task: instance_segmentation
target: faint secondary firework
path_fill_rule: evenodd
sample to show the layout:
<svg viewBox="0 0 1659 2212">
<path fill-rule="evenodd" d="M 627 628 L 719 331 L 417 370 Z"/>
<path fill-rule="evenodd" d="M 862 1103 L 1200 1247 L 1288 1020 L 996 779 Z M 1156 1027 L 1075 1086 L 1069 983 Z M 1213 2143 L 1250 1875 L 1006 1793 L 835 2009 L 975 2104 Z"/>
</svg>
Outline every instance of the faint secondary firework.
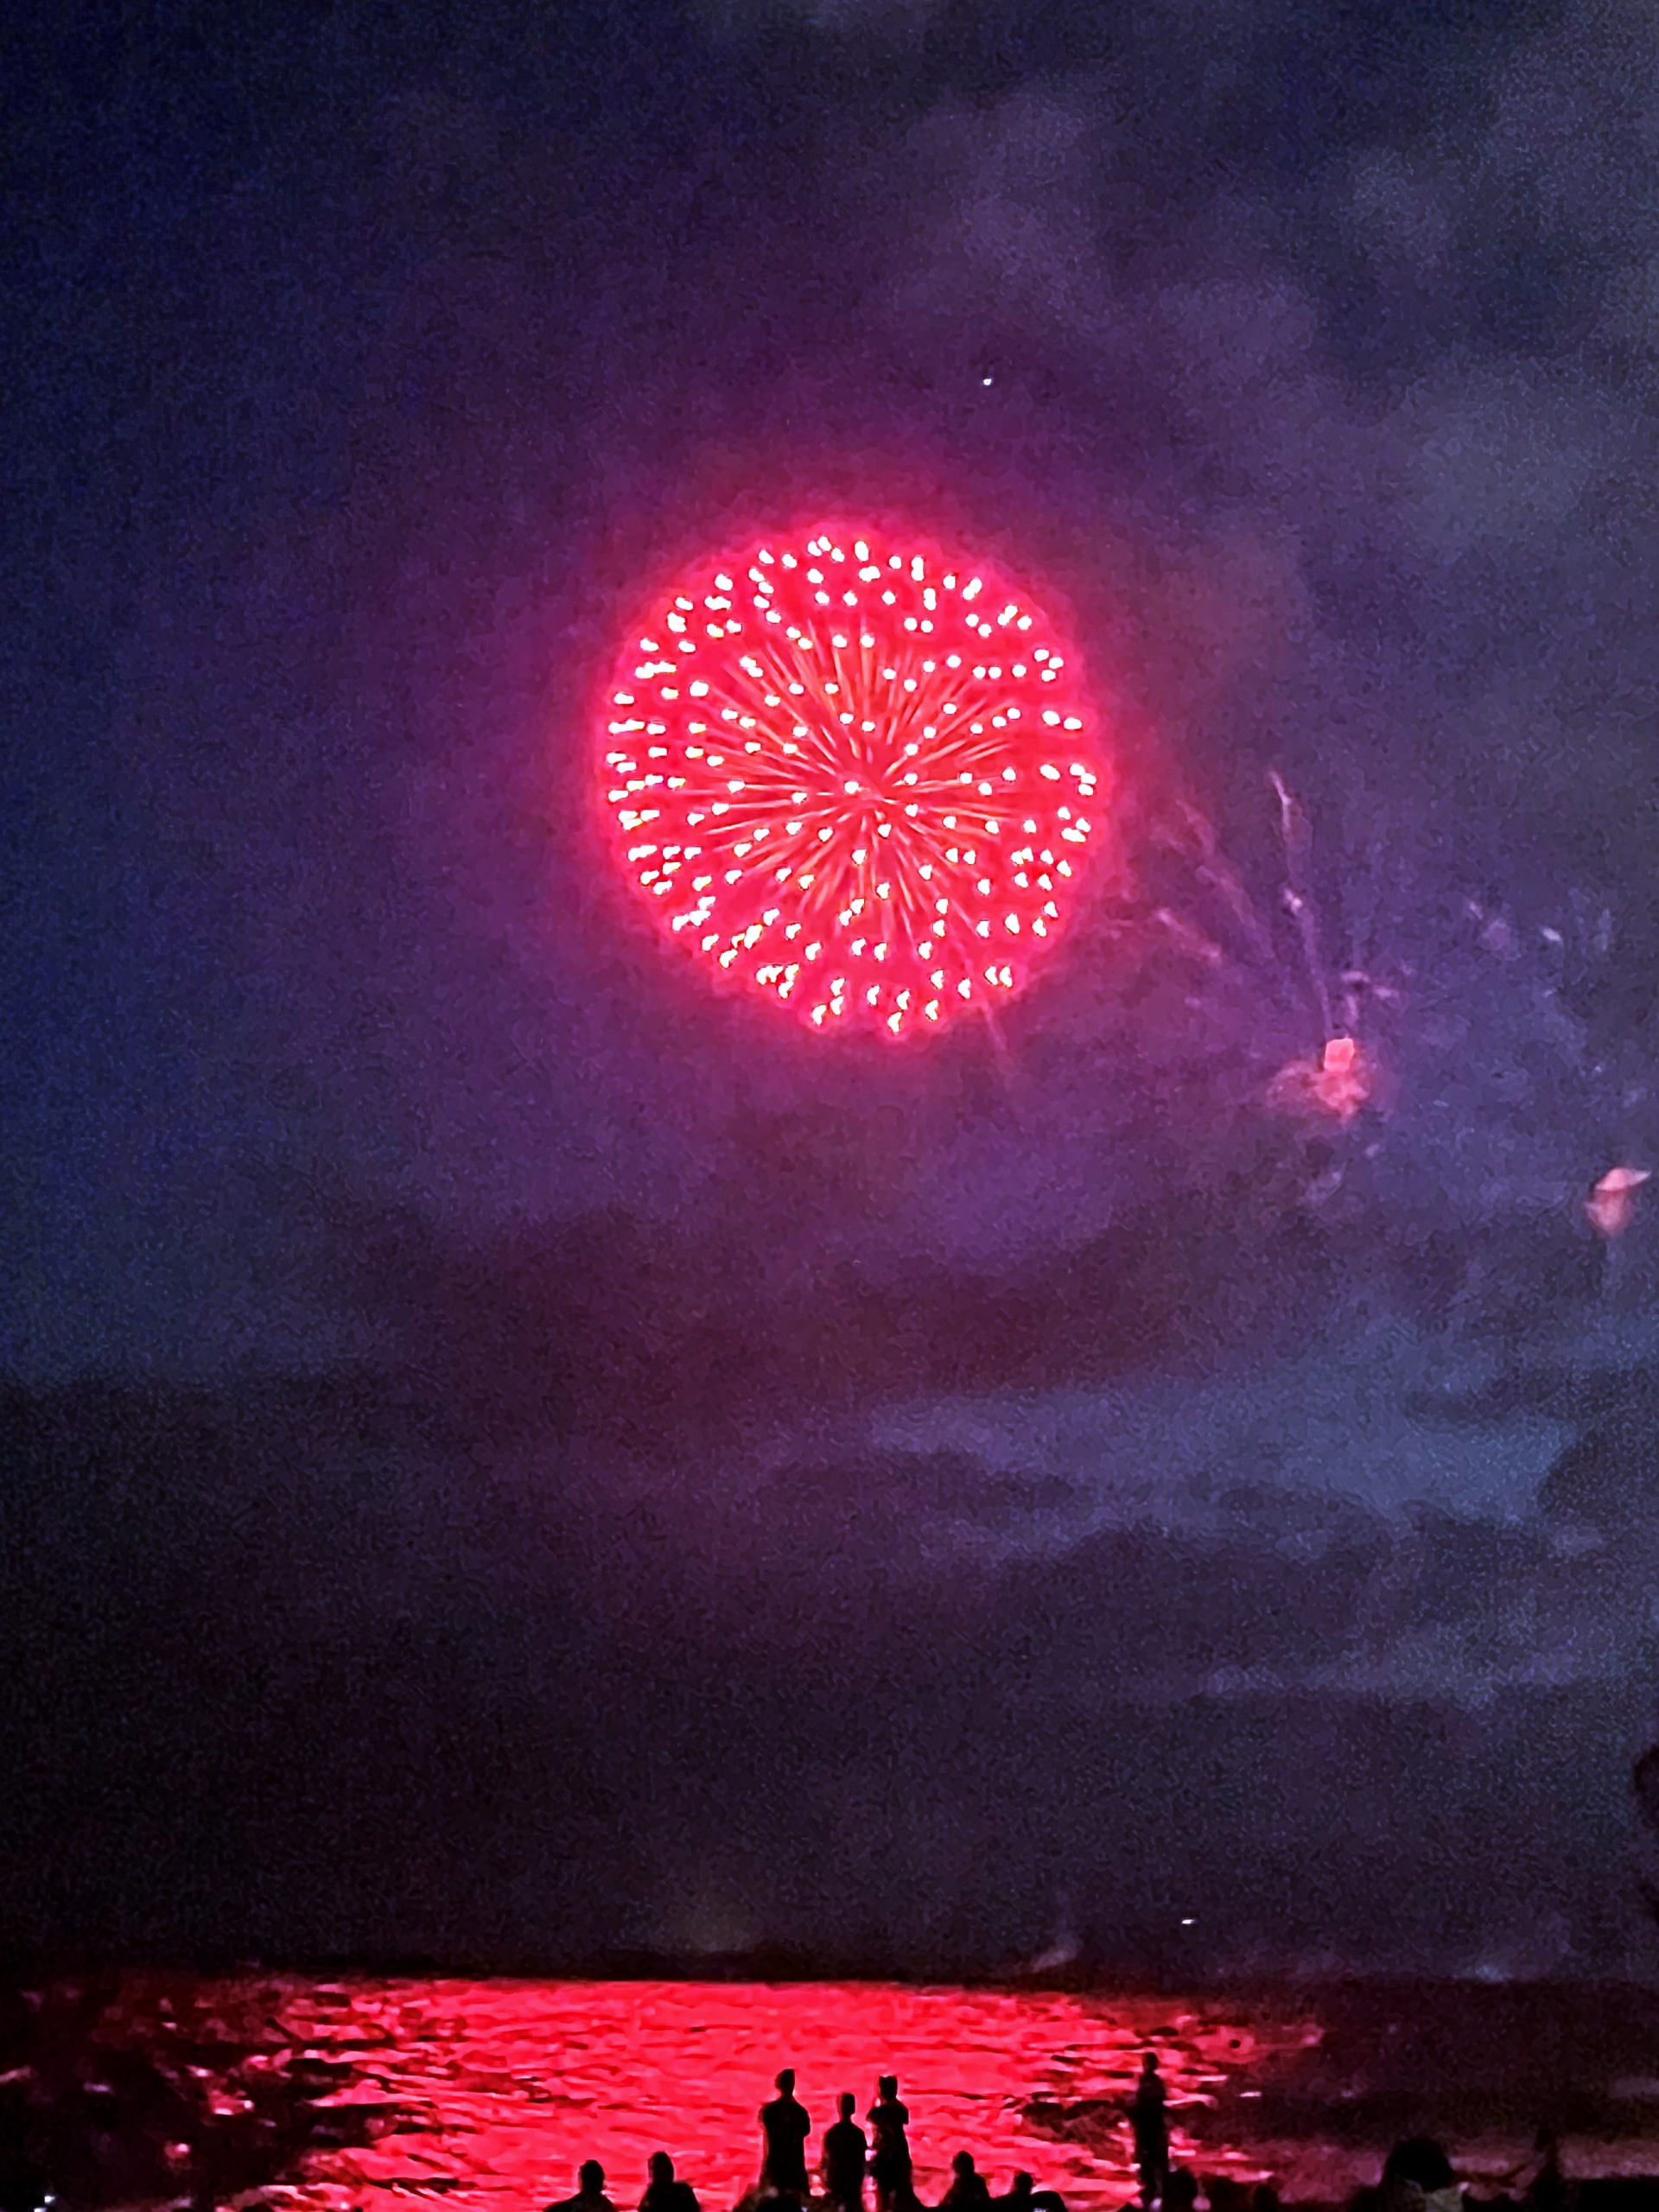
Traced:
<svg viewBox="0 0 1659 2212">
<path fill-rule="evenodd" d="M 1460 1149 L 1480 1205 L 1570 1205 L 1611 1246 L 1638 1221 L 1658 1126 L 1651 1077 L 1653 1008 L 1609 906 L 1568 889 L 1550 918 L 1523 918 L 1446 880 L 1416 834 L 1355 806 L 1345 836 L 1335 827 L 1324 869 L 1315 872 L 1309 811 L 1277 772 L 1271 773 L 1281 863 L 1250 887 L 1199 808 L 1178 794 L 1135 827 L 1149 881 L 1112 926 L 1117 998 L 1142 1061 L 1171 1071 L 1204 1065 L 1205 1103 L 1223 1123 L 1266 1109 L 1309 1142 L 1316 1197 L 1339 1188 L 1351 1160 L 1380 1151 L 1395 1109 L 1410 1093 L 1416 1131 L 1433 1130 L 1436 1148 Z"/>
<path fill-rule="evenodd" d="M 863 1025 L 898 1038 L 1014 995 L 1052 946 L 1079 889 L 1087 850 L 1099 842 L 1104 794 L 1077 668 L 1039 609 L 981 564 L 881 543 L 869 531 L 822 528 L 802 541 L 769 540 L 686 575 L 642 626 L 609 689 L 603 785 L 630 877 L 658 912 L 664 931 L 731 981 L 773 998 L 816 1030 Z"/>
</svg>

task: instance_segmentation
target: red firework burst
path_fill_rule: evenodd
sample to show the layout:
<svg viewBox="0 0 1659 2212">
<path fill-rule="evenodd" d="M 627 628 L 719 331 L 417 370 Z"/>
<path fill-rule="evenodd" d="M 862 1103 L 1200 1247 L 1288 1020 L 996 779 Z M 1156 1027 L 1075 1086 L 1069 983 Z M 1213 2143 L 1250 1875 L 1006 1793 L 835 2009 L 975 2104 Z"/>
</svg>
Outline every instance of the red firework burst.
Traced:
<svg viewBox="0 0 1659 2212">
<path fill-rule="evenodd" d="M 819 1029 L 860 1020 L 898 1035 L 1017 991 L 1058 932 L 1097 824 L 1102 772 L 1090 749 L 1077 675 L 1036 610 L 977 567 L 879 545 L 869 533 L 818 531 L 797 550 L 772 541 L 705 570 L 670 594 L 624 659 L 610 692 L 605 785 L 630 873 L 673 936 L 728 976 L 766 993 Z"/>
</svg>

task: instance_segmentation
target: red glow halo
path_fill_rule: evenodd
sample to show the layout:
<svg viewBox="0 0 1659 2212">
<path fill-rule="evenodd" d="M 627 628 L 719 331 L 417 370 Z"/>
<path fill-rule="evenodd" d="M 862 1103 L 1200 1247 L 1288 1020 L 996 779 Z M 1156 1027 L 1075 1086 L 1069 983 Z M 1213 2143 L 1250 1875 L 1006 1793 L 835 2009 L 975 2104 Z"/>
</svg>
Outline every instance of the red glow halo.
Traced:
<svg viewBox="0 0 1659 2212">
<path fill-rule="evenodd" d="M 1103 820 L 1103 779 L 1076 661 L 1027 596 L 986 566 L 868 527 L 824 527 L 757 539 L 745 550 L 696 564 L 656 601 L 622 656 L 607 693 L 602 785 L 626 871 L 669 934 L 732 982 L 763 992 L 819 1031 L 861 1025 L 894 1037 L 942 1027 L 956 1015 L 1014 995 L 1058 938 Z"/>
</svg>

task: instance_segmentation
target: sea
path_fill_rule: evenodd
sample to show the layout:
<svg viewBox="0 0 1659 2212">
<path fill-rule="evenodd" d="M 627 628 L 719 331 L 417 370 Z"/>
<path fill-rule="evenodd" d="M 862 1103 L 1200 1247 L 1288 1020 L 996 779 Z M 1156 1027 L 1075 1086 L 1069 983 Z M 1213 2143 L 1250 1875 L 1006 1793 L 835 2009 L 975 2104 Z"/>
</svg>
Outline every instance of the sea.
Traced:
<svg viewBox="0 0 1659 2212">
<path fill-rule="evenodd" d="M 539 2208 L 575 2193 L 579 2163 L 598 2158 L 619 2212 L 638 2205 L 652 2152 L 666 2149 L 709 2212 L 729 2212 L 758 2177 L 760 2107 L 789 2065 L 817 2136 L 848 2090 L 863 2114 L 883 2073 L 899 2075 L 922 2201 L 938 2202 L 955 2152 L 969 2148 L 995 2192 L 1023 2167 L 1077 2212 L 1125 2206 L 1135 2191 L 1124 2107 L 1146 2050 L 1156 2051 L 1168 2088 L 1173 2158 L 1200 2175 L 1272 2181 L 1286 2201 L 1340 2202 L 1360 2181 L 1375 2180 L 1389 2141 L 1424 2130 L 1438 2133 L 1478 2192 L 1523 2179 L 1541 2124 L 1560 2130 L 1569 2172 L 1659 2173 L 1659 1991 L 1637 1986 L 1386 1983 L 1159 1997 L 1107 1991 L 849 1983 L 343 1977 L 251 1973 L 226 1977 L 130 1974 L 99 2033 L 102 2040 L 219 2051 L 207 2088 L 218 2112 L 245 2111 L 258 2074 L 315 2069 L 342 2140 L 316 2142 L 245 2202 L 339 2212 L 413 2196 L 461 2206 Z"/>
</svg>

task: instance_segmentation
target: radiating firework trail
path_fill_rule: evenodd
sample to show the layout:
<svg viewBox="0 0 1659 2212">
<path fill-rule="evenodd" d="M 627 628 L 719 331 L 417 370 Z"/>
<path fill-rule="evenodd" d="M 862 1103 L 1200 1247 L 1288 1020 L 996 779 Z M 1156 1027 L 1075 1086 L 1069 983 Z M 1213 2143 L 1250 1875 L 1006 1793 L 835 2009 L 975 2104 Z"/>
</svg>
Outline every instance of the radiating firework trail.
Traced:
<svg viewBox="0 0 1659 2212">
<path fill-rule="evenodd" d="M 1035 609 L 971 566 L 874 546 L 868 535 L 823 533 L 794 551 L 772 542 L 676 591 L 638 639 L 611 690 L 606 788 L 631 872 L 673 935 L 724 972 L 787 1005 L 816 1028 L 861 1020 L 896 1036 L 1015 992 L 1058 931 L 1097 821 L 1101 770 L 1088 745 L 1078 677 Z"/>
<path fill-rule="evenodd" d="M 1306 1125 L 1348 1128 L 1366 1108 L 1379 1106 L 1390 1087 L 1375 1046 L 1359 1036 L 1362 1010 L 1392 1002 L 1398 993 L 1352 963 L 1335 974 L 1328 970 L 1311 881 L 1311 831 L 1305 809 L 1275 770 L 1268 779 L 1277 801 L 1286 868 L 1277 905 L 1295 927 L 1297 958 L 1288 961 L 1207 819 L 1190 802 L 1179 801 L 1155 832 L 1156 842 L 1180 855 L 1211 903 L 1218 902 L 1224 931 L 1246 955 L 1242 963 L 1198 924 L 1166 905 L 1154 915 L 1176 948 L 1216 978 L 1226 973 L 1236 984 L 1252 974 L 1300 1028 L 1312 1017 L 1312 1050 L 1300 1048 L 1281 1062 L 1260 1094 L 1272 1109 Z M 1279 1029 L 1262 1005 L 1244 1018 L 1267 1035 Z"/>
</svg>

